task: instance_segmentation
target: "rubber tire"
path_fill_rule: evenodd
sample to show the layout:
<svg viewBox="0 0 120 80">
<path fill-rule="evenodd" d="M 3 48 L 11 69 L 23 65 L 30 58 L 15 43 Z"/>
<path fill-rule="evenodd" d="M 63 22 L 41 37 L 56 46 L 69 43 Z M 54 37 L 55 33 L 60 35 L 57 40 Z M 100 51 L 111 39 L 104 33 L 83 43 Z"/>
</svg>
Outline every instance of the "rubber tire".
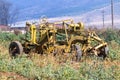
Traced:
<svg viewBox="0 0 120 80">
<path fill-rule="evenodd" d="M 97 56 L 102 57 L 104 58 L 102 59 L 105 59 L 109 53 L 109 49 L 107 45 L 106 47 L 102 48 L 100 54 Z"/>
<path fill-rule="evenodd" d="M 109 53 L 109 49 L 107 45 L 105 48 L 105 54 L 108 55 Z"/>
<path fill-rule="evenodd" d="M 17 57 L 17 56 L 22 54 L 23 52 L 23 48 L 20 42 L 18 41 L 13 41 L 15 42 L 11 42 L 9 46 L 9 53 L 11 57 Z M 17 49 L 14 49 L 15 48 Z M 13 52 L 13 50 L 14 50 L 14 51 Z"/>
<path fill-rule="evenodd" d="M 76 60 L 77 62 L 81 60 L 82 55 L 82 51 L 80 45 L 76 44 L 75 43 L 75 48 L 77 53 L 76 54 Z"/>
<path fill-rule="evenodd" d="M 107 45 L 104 49 L 104 51 L 105 57 L 104 55 L 105 59 L 108 55 L 109 53 L 109 47 Z"/>
</svg>

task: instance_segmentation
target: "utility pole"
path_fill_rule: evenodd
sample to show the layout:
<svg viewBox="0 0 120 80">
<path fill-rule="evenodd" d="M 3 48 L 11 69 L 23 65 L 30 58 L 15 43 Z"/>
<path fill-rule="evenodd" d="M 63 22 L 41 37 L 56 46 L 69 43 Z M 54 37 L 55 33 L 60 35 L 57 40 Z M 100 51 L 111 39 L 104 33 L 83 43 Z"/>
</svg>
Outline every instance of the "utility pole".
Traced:
<svg viewBox="0 0 120 80">
<path fill-rule="evenodd" d="M 113 11 L 114 13 L 113 8 L 113 0 L 111 0 L 111 14 L 112 26 L 112 30 L 114 27 L 114 14 Z"/>
<path fill-rule="evenodd" d="M 103 29 L 105 27 L 104 24 L 104 10 L 102 10 L 102 15 L 103 25 Z"/>
</svg>

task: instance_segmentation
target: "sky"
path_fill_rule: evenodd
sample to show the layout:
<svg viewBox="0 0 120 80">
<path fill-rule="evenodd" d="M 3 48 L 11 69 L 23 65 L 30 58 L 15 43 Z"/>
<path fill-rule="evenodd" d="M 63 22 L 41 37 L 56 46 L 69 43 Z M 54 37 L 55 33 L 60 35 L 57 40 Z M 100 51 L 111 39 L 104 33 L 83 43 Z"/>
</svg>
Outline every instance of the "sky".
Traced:
<svg viewBox="0 0 120 80">
<path fill-rule="evenodd" d="M 112 0 L 6 0 L 12 3 L 14 5 L 21 9 L 28 8 L 29 7 L 38 6 L 38 5 L 42 7 L 43 8 L 59 8 L 57 9 L 64 7 L 75 7 L 80 6 L 82 11 L 83 7 L 85 9 L 91 9 L 89 8 L 93 9 L 97 7 L 105 6 L 106 5 L 110 4 L 110 1 Z M 120 0 L 114 0 L 112 1 L 116 2 L 120 1 Z"/>
</svg>

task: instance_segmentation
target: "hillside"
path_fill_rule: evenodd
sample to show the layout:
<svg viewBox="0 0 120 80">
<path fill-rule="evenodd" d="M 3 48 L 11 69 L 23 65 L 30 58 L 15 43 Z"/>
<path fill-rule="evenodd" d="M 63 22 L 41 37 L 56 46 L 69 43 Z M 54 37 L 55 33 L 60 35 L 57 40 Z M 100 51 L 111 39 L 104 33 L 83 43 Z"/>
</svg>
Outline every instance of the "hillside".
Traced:
<svg viewBox="0 0 120 80">
<path fill-rule="evenodd" d="M 103 16 L 102 12 L 104 9 L 104 14 L 105 18 L 104 16 L 105 22 L 105 26 L 110 26 L 111 24 L 111 6 L 109 5 L 101 8 L 100 8 L 92 10 L 82 14 L 79 14 L 79 12 L 76 12 L 76 15 L 63 16 L 55 17 L 50 18 L 49 21 L 57 21 L 65 19 L 67 19 L 71 18 L 75 20 L 75 22 L 81 21 L 85 23 L 87 25 L 97 25 L 101 26 L 102 24 L 103 17 L 102 14 Z M 17 25 L 14 26 L 18 26 L 22 27 L 20 26 L 26 26 L 24 25 L 26 21 L 30 21 L 34 22 L 34 20 L 36 21 L 40 21 L 37 19 L 40 19 L 41 14 L 38 13 L 43 12 L 44 14 L 45 10 L 44 9 L 39 11 L 39 7 L 35 6 L 37 7 L 28 8 L 21 11 L 22 12 L 23 12 L 21 15 L 21 18 L 20 19 L 24 21 L 21 21 L 15 24 Z M 120 20 L 120 7 L 119 9 L 120 5 L 120 2 L 116 3 L 114 5 L 114 18 L 115 26 L 118 27 L 119 27 L 120 23 L 119 24 Z M 24 20 L 24 18 L 28 19 L 26 20 Z M 34 10 L 38 10 L 37 12 Z M 24 17 L 23 19 L 22 17 L 23 15 Z M 55 15 L 57 15 L 56 13 Z M 30 15 L 27 15 L 28 14 Z M 49 19 L 49 16 L 48 17 Z"/>
<path fill-rule="evenodd" d="M 21 21 L 25 20 L 36 19 L 40 18 L 40 16 L 45 15 L 51 18 L 55 17 L 68 16 L 72 16 L 79 15 L 77 16 L 84 14 L 88 12 L 92 12 L 90 11 L 101 8 L 105 6 L 107 6 L 111 3 L 107 0 L 102 1 L 100 0 L 93 0 L 91 3 L 91 0 L 80 1 L 78 0 L 56 0 L 53 2 L 49 0 L 47 0 L 43 1 L 45 0 L 38 1 L 40 0 L 24 0 L 26 1 L 22 0 L 17 1 L 11 0 L 7 0 L 10 2 L 15 6 L 18 7 L 18 8 L 20 11 L 18 20 Z M 118 0 L 114 0 L 115 3 L 120 1 L 118 1 Z M 23 4 L 20 4 L 21 3 Z"/>
<path fill-rule="evenodd" d="M 102 23 L 103 17 L 103 13 L 102 12 L 104 9 L 104 16 L 105 24 L 108 25 L 111 23 L 111 6 L 110 5 L 99 9 L 96 9 L 90 12 L 86 13 L 82 15 L 81 16 L 81 20 L 91 25 L 93 24 L 96 25 L 101 25 Z M 119 13 L 120 9 L 119 6 L 120 8 L 120 1 L 119 3 L 115 3 L 114 6 L 114 20 L 115 26 L 116 26 L 120 25 L 119 21 L 120 23 L 120 11 Z"/>
</svg>

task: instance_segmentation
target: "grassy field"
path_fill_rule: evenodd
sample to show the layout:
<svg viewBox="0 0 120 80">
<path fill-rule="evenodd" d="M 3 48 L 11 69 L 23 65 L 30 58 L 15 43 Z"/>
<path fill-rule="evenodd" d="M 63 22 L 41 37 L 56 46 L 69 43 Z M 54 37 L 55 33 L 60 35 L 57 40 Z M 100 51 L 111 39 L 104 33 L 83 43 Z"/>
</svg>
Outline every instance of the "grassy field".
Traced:
<svg viewBox="0 0 120 80">
<path fill-rule="evenodd" d="M 28 56 L 24 54 L 23 56 L 13 59 L 11 59 L 8 53 L 8 47 L 10 42 L 14 40 L 20 40 L 19 36 L 17 36 L 13 34 L 4 33 L 0 33 L 0 73 L 0 80 L 119 80 L 120 78 L 120 31 L 118 30 L 113 30 L 109 29 L 105 31 L 101 30 L 99 30 L 97 31 L 99 36 L 101 36 L 104 40 L 108 42 L 110 50 L 110 52 L 107 59 L 103 60 L 102 58 L 94 57 L 82 57 L 82 60 L 79 62 L 75 62 L 71 61 L 68 59 L 63 59 L 62 55 L 59 59 L 59 57 L 54 57 L 50 55 L 46 55 L 40 56 L 42 55 L 32 53 Z"/>
</svg>

